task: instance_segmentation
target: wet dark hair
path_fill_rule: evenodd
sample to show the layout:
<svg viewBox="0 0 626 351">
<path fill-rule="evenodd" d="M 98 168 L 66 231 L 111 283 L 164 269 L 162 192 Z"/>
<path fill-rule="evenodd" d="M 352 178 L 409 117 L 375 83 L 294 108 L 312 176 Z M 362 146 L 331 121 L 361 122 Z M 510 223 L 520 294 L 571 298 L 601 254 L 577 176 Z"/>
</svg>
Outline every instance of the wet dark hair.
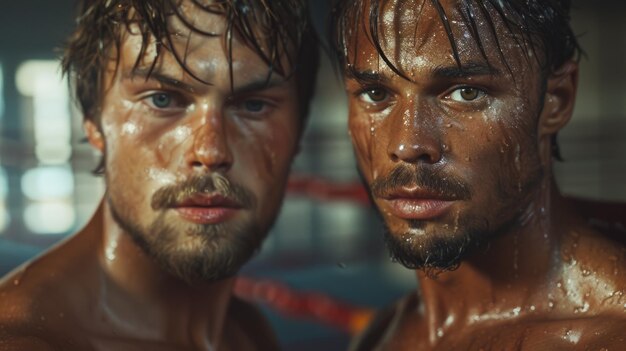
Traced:
<svg viewBox="0 0 626 351">
<path fill-rule="evenodd" d="M 156 40 L 156 55 L 150 67 L 151 73 L 164 51 L 171 53 L 186 73 L 198 80 L 206 83 L 191 71 L 185 62 L 187 52 L 179 52 L 172 43 L 173 34 L 168 20 L 174 15 L 194 33 L 209 36 L 222 36 L 229 58 L 232 65 L 232 40 L 235 35 L 268 65 L 268 80 L 274 72 L 286 77 L 295 74 L 298 93 L 301 123 L 301 130 L 304 126 L 314 90 L 319 59 L 318 41 L 308 14 L 306 0 L 216 0 L 212 1 L 188 0 L 195 10 L 222 15 L 227 21 L 225 33 L 209 33 L 192 24 L 181 11 L 180 6 L 184 0 L 80 0 L 76 27 L 66 44 L 62 60 L 62 71 L 70 77 L 75 96 L 86 119 L 98 120 L 105 87 L 104 72 L 111 59 L 118 61 L 124 32 L 132 25 L 136 25 L 142 38 L 142 44 L 134 68 L 138 67 L 152 40 Z M 95 172 L 104 170 L 102 163 Z M 233 73 L 231 65 L 230 70 L 232 87 Z"/>
<path fill-rule="evenodd" d="M 514 39 L 524 48 L 527 55 L 526 59 L 531 60 L 530 53 L 542 70 L 542 82 L 544 86 L 549 75 L 557 70 L 568 60 L 578 60 L 583 52 L 570 25 L 571 0 L 457 0 L 458 7 L 476 42 L 483 57 L 488 60 L 484 44 L 485 39 L 480 37 L 479 26 L 487 26 L 492 33 L 502 61 L 508 66 L 504 49 L 500 44 L 493 15 L 498 16 L 506 28 L 514 35 Z M 357 53 L 356 36 L 361 25 L 367 26 L 369 38 L 383 61 L 387 64 L 392 71 L 406 79 L 410 80 L 397 64 L 391 61 L 382 48 L 380 34 L 380 11 L 389 0 L 369 0 L 369 6 L 362 0 L 335 0 L 331 16 L 330 45 L 341 68 L 350 65 L 348 47 L 352 46 Z M 460 56 L 448 17 L 440 0 L 422 0 L 422 6 L 429 2 L 436 9 L 447 34 L 455 61 L 461 66 Z M 555 134 L 552 138 L 553 154 L 557 159 L 561 159 Z M 366 18 L 370 19 L 368 23 L 364 23 Z M 478 22 L 480 18 L 485 24 Z"/>
</svg>

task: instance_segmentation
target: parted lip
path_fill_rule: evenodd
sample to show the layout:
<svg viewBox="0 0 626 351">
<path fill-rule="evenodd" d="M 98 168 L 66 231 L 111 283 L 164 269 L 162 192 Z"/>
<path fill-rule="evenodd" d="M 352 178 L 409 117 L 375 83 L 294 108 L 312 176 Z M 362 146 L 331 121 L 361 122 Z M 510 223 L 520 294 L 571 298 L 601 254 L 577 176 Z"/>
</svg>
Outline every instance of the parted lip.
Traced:
<svg viewBox="0 0 626 351">
<path fill-rule="evenodd" d="M 381 197 L 390 213 L 397 217 L 408 220 L 417 220 L 426 221 L 433 220 L 445 214 L 453 205 L 458 198 L 453 196 L 441 193 L 430 189 L 418 187 L 403 187 L 392 189 Z"/>
<path fill-rule="evenodd" d="M 379 196 L 383 199 L 388 200 L 400 200 L 404 199 L 411 200 L 428 200 L 449 201 L 453 201 L 458 199 L 457 197 L 446 194 L 429 189 L 418 187 L 402 187 L 391 190 Z"/>
<path fill-rule="evenodd" d="M 194 207 L 221 208 L 227 208 L 238 209 L 243 207 L 240 202 L 232 198 L 219 194 L 211 194 L 197 193 L 185 198 L 181 201 L 177 202 L 172 206 L 175 208 Z"/>
</svg>

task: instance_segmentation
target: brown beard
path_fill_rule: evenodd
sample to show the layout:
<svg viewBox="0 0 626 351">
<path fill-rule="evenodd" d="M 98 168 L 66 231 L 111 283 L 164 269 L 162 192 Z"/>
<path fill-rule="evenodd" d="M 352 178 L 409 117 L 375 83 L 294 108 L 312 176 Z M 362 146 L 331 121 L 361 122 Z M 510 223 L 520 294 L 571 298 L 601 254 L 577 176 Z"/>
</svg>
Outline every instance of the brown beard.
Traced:
<svg viewBox="0 0 626 351">
<path fill-rule="evenodd" d="M 130 218 L 124 204 L 118 204 L 113 196 L 108 196 L 108 202 L 114 219 L 131 237 L 142 250 L 160 264 L 164 270 L 190 284 L 205 281 L 213 281 L 226 278 L 235 274 L 240 268 L 258 249 L 266 234 L 260 230 L 254 220 L 249 219 L 231 223 L 208 224 L 180 223 L 167 220 L 168 209 L 177 202 L 192 194 L 201 193 L 215 193 L 236 200 L 244 209 L 253 210 L 256 206 L 255 195 L 244 187 L 233 183 L 219 174 L 193 177 L 181 183 L 159 189 L 153 196 L 151 203 L 153 209 L 160 212 L 157 217 L 148 227 L 141 227 L 136 220 Z"/>
</svg>

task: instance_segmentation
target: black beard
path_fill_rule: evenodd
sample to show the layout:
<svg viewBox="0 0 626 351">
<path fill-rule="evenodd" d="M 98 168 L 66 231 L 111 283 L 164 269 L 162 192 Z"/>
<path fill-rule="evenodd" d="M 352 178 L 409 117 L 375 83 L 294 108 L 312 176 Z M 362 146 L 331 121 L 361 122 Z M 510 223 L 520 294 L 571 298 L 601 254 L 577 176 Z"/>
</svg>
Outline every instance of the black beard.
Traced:
<svg viewBox="0 0 626 351">
<path fill-rule="evenodd" d="M 523 211 L 519 211 L 518 215 L 503 223 L 497 228 L 491 228 L 489 221 L 485 218 L 478 220 L 459 220 L 458 227 L 464 232 L 442 233 L 429 233 L 428 237 L 410 233 L 391 233 L 388 227 L 385 227 L 384 238 L 392 260 L 399 263 L 410 269 L 424 271 L 429 277 L 434 278 L 440 273 L 457 269 L 464 259 L 480 250 L 488 251 L 490 242 L 495 238 L 505 235 L 516 228 L 524 226 Z M 412 219 L 409 223 L 410 229 L 423 229 L 426 223 Z"/>
<path fill-rule="evenodd" d="M 393 234 L 386 225 L 384 238 L 392 260 L 401 264 L 410 269 L 423 270 L 428 276 L 433 277 L 442 272 L 456 269 L 467 256 L 473 253 L 476 249 L 488 247 L 489 241 L 496 237 L 506 233 L 516 226 L 523 225 L 522 219 L 526 206 L 520 205 L 529 203 L 543 176 L 543 170 L 538 166 L 524 182 L 520 184 L 519 189 L 509 184 L 499 183 L 494 187 L 499 201 L 510 204 L 499 210 L 503 213 L 511 213 L 511 218 L 495 226 L 486 218 L 460 218 L 454 229 L 444 229 L 447 233 L 430 233 L 423 236 L 410 232 Z M 423 168 L 397 167 L 390 175 L 373 183 L 371 189 L 371 194 L 381 196 L 385 194 L 389 189 L 416 184 L 443 194 L 452 194 L 462 199 L 471 199 L 471 192 L 469 186 L 449 175 L 444 179 L 429 168 Z M 409 229 L 425 229 L 427 222 L 416 220 L 408 220 Z M 510 201 L 516 197 L 520 201 Z"/>
<path fill-rule="evenodd" d="M 392 260 L 401 264 L 410 269 L 425 271 L 429 276 L 436 276 L 439 272 L 455 270 L 465 257 L 475 249 L 484 246 L 494 234 L 488 232 L 489 225 L 486 220 L 482 222 L 468 223 L 459 222 L 458 227 L 464 229 L 464 233 L 429 233 L 428 237 L 410 233 L 392 233 L 386 227 L 384 238 Z M 409 221 L 409 226 L 413 229 L 420 229 L 424 228 L 424 223 L 419 221 Z"/>
</svg>

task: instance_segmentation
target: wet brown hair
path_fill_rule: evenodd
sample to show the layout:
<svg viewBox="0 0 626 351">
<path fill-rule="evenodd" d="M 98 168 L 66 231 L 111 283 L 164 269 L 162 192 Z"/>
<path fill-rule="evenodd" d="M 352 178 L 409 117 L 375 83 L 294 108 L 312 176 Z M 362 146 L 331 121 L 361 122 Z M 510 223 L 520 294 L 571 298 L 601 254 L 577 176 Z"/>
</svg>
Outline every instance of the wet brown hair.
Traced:
<svg viewBox="0 0 626 351">
<path fill-rule="evenodd" d="M 232 61 L 232 35 L 239 35 L 245 44 L 254 50 L 270 69 L 268 73 L 276 72 L 284 76 L 294 73 L 298 76 L 298 87 L 303 109 L 302 118 L 306 116 L 307 106 L 313 92 L 319 59 L 317 39 L 309 18 L 305 2 L 300 0 L 217 0 L 204 4 L 199 0 L 188 0 L 199 10 L 224 16 L 227 20 L 227 31 L 221 34 L 206 32 L 190 23 L 180 11 L 181 0 L 82 0 L 79 5 L 79 14 L 76 27 L 66 44 L 62 64 L 63 71 L 74 80 L 76 97 L 85 116 L 90 119 L 95 116 L 102 96 L 104 69 L 114 53 L 119 51 L 122 38 L 122 29 L 127 29 L 132 24 L 138 25 L 143 41 L 135 66 L 139 64 L 148 47 L 150 38 L 156 38 L 156 56 L 153 62 L 153 68 L 164 50 L 169 51 L 188 74 L 201 81 L 187 66 L 184 61 L 186 53 L 179 52 L 171 45 L 172 33 L 168 24 L 168 17 L 176 16 L 193 32 L 208 36 L 224 36 L 229 57 Z M 292 72 L 287 72 L 281 59 L 284 52 Z M 295 53 L 291 53 L 287 48 L 294 48 Z"/>
<path fill-rule="evenodd" d="M 480 37 L 479 26 L 487 26 L 494 38 L 500 56 L 509 69 L 505 53 L 498 39 L 494 16 L 498 17 L 510 33 L 514 34 L 514 40 L 525 49 L 530 64 L 530 53 L 537 62 L 542 72 L 542 83 L 544 87 L 549 75 L 559 69 L 566 61 L 580 58 L 582 51 L 570 25 L 571 0 L 458 0 L 457 5 L 480 50 L 483 57 L 488 60 L 484 44 L 485 39 Z M 341 69 L 351 64 L 349 56 L 355 57 L 357 52 L 356 35 L 364 21 L 358 21 L 368 18 L 369 22 L 364 24 L 369 32 L 368 36 L 381 58 L 393 72 L 408 80 L 411 80 L 399 67 L 397 63 L 392 62 L 382 48 L 380 34 L 380 10 L 390 0 L 370 0 L 367 7 L 365 1 L 357 0 L 335 0 L 331 17 L 330 44 Z M 428 2 L 435 8 L 444 27 L 452 49 L 453 56 L 458 65 L 462 67 L 458 50 L 448 17 L 440 0 L 422 0 L 422 7 Z M 561 159 L 555 134 L 552 139 L 553 154 L 557 159 Z M 352 47 L 354 54 L 348 56 L 348 47 Z M 485 22 L 478 24 L 479 18 Z"/>
<path fill-rule="evenodd" d="M 304 127 L 314 89 L 319 59 L 318 41 L 309 17 L 306 2 L 302 0 L 217 0 L 211 1 L 187 0 L 196 10 L 221 15 L 227 20 L 226 32 L 218 34 L 205 31 L 191 24 L 179 8 L 184 0 L 80 0 L 75 30 L 66 43 L 62 60 L 62 69 L 73 85 L 73 93 L 85 118 L 98 121 L 105 86 L 104 77 L 105 68 L 113 58 L 119 65 L 119 54 L 124 32 L 132 25 L 137 26 L 142 37 L 142 45 L 134 67 L 138 67 L 153 39 L 156 43 L 156 54 L 150 69 L 154 68 L 164 51 L 171 53 L 187 74 L 209 85 L 193 73 L 185 63 L 186 52 L 181 52 L 172 45 L 173 33 L 169 24 L 171 16 L 175 16 L 192 32 L 211 37 L 223 36 L 230 64 L 232 63 L 232 45 L 234 35 L 254 51 L 268 66 L 268 82 L 273 72 L 288 77 L 295 74 L 298 93 L 301 124 L 301 129 Z M 95 172 L 101 172 L 104 168 L 102 163 Z M 232 87 L 233 73 L 231 65 L 230 70 Z"/>
</svg>

